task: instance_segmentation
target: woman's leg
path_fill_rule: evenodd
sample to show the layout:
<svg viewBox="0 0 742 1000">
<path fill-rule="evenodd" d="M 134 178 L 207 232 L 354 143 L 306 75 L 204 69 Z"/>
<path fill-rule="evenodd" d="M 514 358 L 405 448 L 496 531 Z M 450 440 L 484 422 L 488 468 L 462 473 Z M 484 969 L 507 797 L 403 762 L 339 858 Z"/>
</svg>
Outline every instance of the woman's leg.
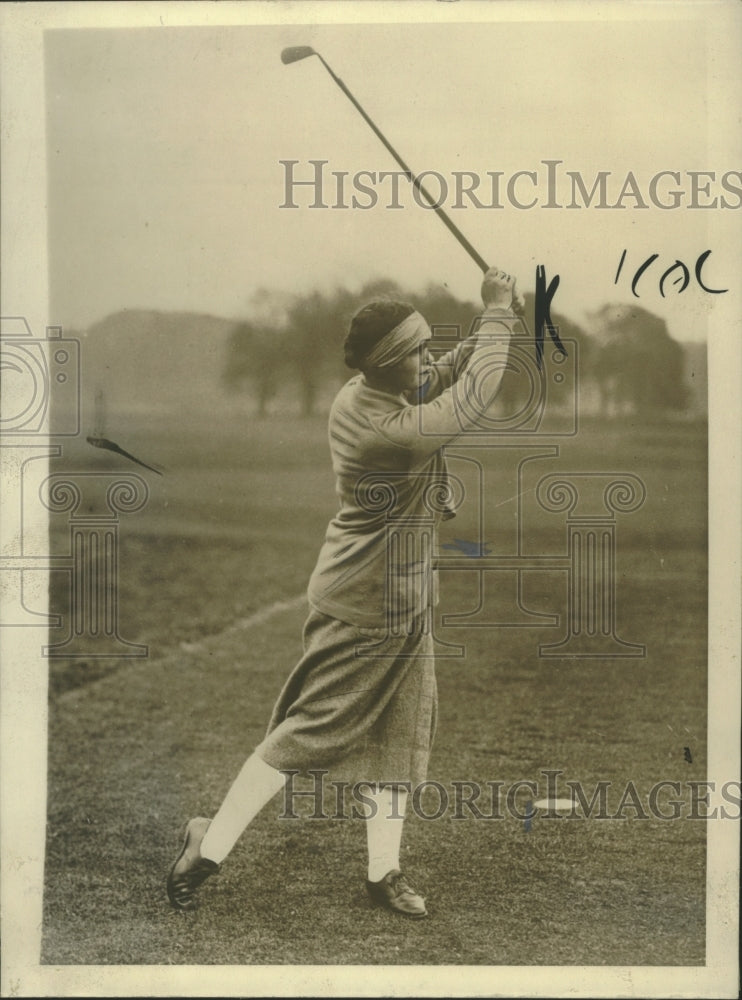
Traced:
<svg viewBox="0 0 742 1000">
<path fill-rule="evenodd" d="M 378 882 L 391 871 L 400 868 L 400 850 L 404 819 L 408 794 L 405 788 L 384 787 L 370 793 L 364 791 L 364 797 L 370 800 L 372 804 L 367 808 L 366 827 L 368 854 L 368 881 Z"/>
<path fill-rule="evenodd" d="M 246 761 L 210 825 L 201 843 L 200 852 L 203 857 L 220 864 L 230 852 L 245 829 L 260 811 L 285 784 L 286 776 L 263 761 L 257 754 L 253 753 Z"/>
<path fill-rule="evenodd" d="M 366 884 L 369 894 L 374 901 L 402 915 L 414 918 L 424 918 L 427 914 L 424 899 L 409 885 L 400 870 L 400 846 L 408 794 L 405 788 L 386 786 L 364 795 L 371 801 L 367 809 L 366 826 L 368 853 L 368 876 Z"/>
<path fill-rule="evenodd" d="M 370 740 L 365 771 L 400 773 L 413 776 L 427 762 L 435 707 L 435 686 L 429 637 L 407 636 L 399 638 L 399 658 L 358 658 L 357 647 L 368 644 L 368 638 L 353 627 L 313 612 L 304 630 L 304 657 L 286 684 L 272 717 L 268 736 L 246 762 L 213 821 L 200 817 L 189 822 L 183 848 L 168 877 L 168 894 L 173 905 L 181 909 L 192 909 L 195 890 L 220 865 L 250 821 L 285 784 L 284 769 L 325 766 L 343 757 L 354 744 L 362 744 L 373 729 L 379 729 Z M 404 804 L 401 799 L 393 811 L 392 789 L 384 789 L 368 831 L 370 855 L 369 885 L 378 887 L 388 874 L 398 871 Z M 399 908 L 386 898 L 378 900 L 395 909 Z"/>
<path fill-rule="evenodd" d="M 221 863 L 231 850 L 245 829 L 258 813 L 285 784 L 285 775 L 265 762 L 254 752 L 246 761 L 213 820 L 197 817 L 188 823 L 183 847 L 170 872 L 167 883 L 168 897 L 177 909 L 189 910 L 195 907 L 194 894 L 201 884 L 211 875 L 217 872 Z"/>
</svg>

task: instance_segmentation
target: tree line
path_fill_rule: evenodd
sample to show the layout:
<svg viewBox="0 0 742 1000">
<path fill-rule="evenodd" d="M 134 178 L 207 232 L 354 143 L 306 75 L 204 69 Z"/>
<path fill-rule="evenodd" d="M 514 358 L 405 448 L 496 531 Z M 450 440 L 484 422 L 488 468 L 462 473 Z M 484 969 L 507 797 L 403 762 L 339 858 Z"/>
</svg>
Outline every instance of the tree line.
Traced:
<svg viewBox="0 0 742 1000">
<path fill-rule="evenodd" d="M 330 292 L 315 291 L 302 295 L 289 295 L 262 289 L 252 298 L 248 311 L 249 317 L 236 323 L 229 336 L 223 379 L 226 388 L 232 392 L 249 391 L 255 396 L 260 416 L 266 414 L 273 398 L 288 379 L 298 393 L 302 415 L 312 416 L 324 389 L 338 387 L 352 374 L 343 362 L 342 346 L 351 316 L 363 302 L 380 296 L 409 301 L 434 328 L 433 349 L 439 342 L 449 348 L 457 336 L 466 337 L 482 308 L 477 302 L 460 300 L 444 287 L 430 284 L 422 293 L 404 289 L 392 280 L 380 279 L 368 283 L 357 293 L 340 287 Z M 577 381 L 581 391 L 591 385 L 603 414 L 633 413 L 647 417 L 682 411 L 688 406 L 689 390 L 684 380 L 683 347 L 672 338 L 664 320 L 639 306 L 608 303 L 590 317 L 590 332 L 564 315 L 551 312 L 561 339 L 575 357 Z M 521 346 L 513 352 L 500 394 L 501 406 L 516 407 L 518 394 L 524 391 L 523 369 L 532 367 Z M 550 406 L 567 405 L 575 384 L 568 376 L 551 379 Z M 563 361 L 551 350 L 548 338 L 544 359 L 547 369 Z M 526 294 L 526 316 L 533 317 L 533 296 Z M 571 372 L 574 365 L 571 360 L 563 371 Z"/>
</svg>

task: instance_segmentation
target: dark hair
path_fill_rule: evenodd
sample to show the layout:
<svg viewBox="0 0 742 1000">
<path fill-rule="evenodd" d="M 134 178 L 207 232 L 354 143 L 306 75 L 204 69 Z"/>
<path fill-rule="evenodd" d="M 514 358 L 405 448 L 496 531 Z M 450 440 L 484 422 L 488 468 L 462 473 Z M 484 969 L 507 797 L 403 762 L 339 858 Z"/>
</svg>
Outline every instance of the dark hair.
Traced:
<svg viewBox="0 0 742 1000">
<path fill-rule="evenodd" d="M 350 368 L 357 369 L 362 367 L 363 359 L 384 336 L 415 311 L 414 306 L 402 301 L 378 298 L 371 301 L 360 308 L 351 319 L 349 331 L 344 343 L 344 363 Z"/>
</svg>

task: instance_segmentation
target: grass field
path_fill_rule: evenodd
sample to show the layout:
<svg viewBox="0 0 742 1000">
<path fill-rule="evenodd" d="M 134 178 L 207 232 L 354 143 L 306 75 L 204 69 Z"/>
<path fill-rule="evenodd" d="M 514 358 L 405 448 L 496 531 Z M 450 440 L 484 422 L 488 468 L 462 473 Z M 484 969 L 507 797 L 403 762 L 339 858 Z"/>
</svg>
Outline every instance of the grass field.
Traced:
<svg viewBox="0 0 742 1000">
<path fill-rule="evenodd" d="M 405 870 L 428 899 L 430 920 L 409 924 L 370 907 L 364 896 L 365 834 L 360 820 L 279 819 L 280 797 L 260 815 L 213 881 L 203 888 L 201 909 L 190 915 L 169 910 L 163 882 L 188 816 L 213 813 L 245 757 L 262 737 L 273 701 L 299 654 L 304 608 L 298 601 L 251 620 L 262 609 L 301 595 L 335 502 L 323 420 L 288 421 L 176 433 L 132 426 L 128 448 L 168 467 L 162 480 L 146 475 L 152 492 L 147 508 L 121 522 L 120 623 L 123 638 L 150 646 L 147 660 L 52 661 L 50 672 L 50 738 L 43 962 L 57 964 L 232 964 L 691 965 L 704 963 L 705 823 L 636 818 L 630 808 L 617 820 L 502 820 L 409 819 L 404 840 Z M 630 779 L 644 798 L 654 782 L 703 780 L 706 755 L 706 427 L 698 423 L 641 427 L 630 422 L 586 425 L 575 440 L 566 440 L 554 469 L 626 471 L 642 477 L 648 493 L 642 510 L 618 519 L 618 631 L 624 639 L 647 644 L 646 658 L 617 660 L 540 659 L 537 644 L 556 640 L 555 629 L 451 629 L 445 640 L 465 643 L 466 657 L 438 662 L 440 722 L 429 777 L 442 783 L 532 780 L 544 787 L 543 769 L 558 769 L 591 789 L 599 780 L 613 781 L 612 808 Z M 554 574 L 534 574 L 527 600 L 537 610 L 564 612 L 564 582 Z M 463 610 L 472 601 L 467 573 L 444 573 L 441 611 Z M 513 540 L 506 506 L 486 539 L 495 550 Z M 564 534 L 535 524 L 530 540 L 559 548 Z M 63 574 L 53 574 L 52 606 L 64 610 Z M 109 456 L 94 454 L 89 468 L 128 468 Z M 464 511 L 448 531 L 452 538 L 471 527 Z M 484 459 L 496 482 L 498 457 Z M 67 528 L 60 522 L 53 530 L 60 546 Z"/>
</svg>

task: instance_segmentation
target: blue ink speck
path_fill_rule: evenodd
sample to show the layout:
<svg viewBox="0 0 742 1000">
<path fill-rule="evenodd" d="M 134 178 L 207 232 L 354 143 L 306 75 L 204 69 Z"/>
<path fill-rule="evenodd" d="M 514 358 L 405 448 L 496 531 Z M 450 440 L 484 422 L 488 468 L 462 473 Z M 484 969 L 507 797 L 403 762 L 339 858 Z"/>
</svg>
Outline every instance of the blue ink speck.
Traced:
<svg viewBox="0 0 742 1000">
<path fill-rule="evenodd" d="M 530 799 L 526 804 L 526 816 L 524 820 L 524 831 L 527 833 L 531 831 L 532 819 L 535 815 L 535 811 L 533 808 L 533 803 Z"/>
<path fill-rule="evenodd" d="M 488 542 L 483 543 L 456 538 L 453 543 L 448 543 L 441 545 L 441 549 L 448 549 L 460 552 L 471 558 L 480 558 L 491 554 L 491 549 Z"/>
</svg>

